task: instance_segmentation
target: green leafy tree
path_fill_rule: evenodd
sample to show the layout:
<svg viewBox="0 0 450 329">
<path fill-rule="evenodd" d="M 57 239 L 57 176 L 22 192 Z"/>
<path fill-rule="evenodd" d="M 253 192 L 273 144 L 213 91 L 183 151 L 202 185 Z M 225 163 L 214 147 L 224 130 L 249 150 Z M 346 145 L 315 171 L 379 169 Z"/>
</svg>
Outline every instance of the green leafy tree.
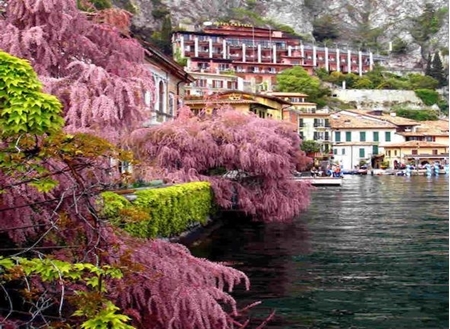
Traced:
<svg viewBox="0 0 450 329">
<path fill-rule="evenodd" d="M 447 80 L 445 76 L 443 65 L 438 51 L 436 51 L 433 57 L 433 58 L 429 75 L 438 81 L 438 86 L 441 87 L 445 86 L 447 84 Z"/>
<path fill-rule="evenodd" d="M 409 32 L 413 38 L 421 47 L 421 54 L 423 59 L 426 60 L 428 47 L 431 37 L 437 33 L 442 25 L 444 20 L 447 15 L 448 18 L 448 8 L 445 10 L 440 10 L 436 11 L 432 3 L 426 3 L 423 12 L 419 17 L 411 18 L 412 26 Z"/>
<path fill-rule="evenodd" d="M 417 74 L 409 74 L 408 77 L 410 85 L 410 88 L 407 89 L 414 89 L 412 90 L 419 89 L 430 89 L 432 90 L 437 88 L 438 86 L 438 81 L 432 77 L 427 75 Z"/>
<path fill-rule="evenodd" d="M 392 53 L 399 55 L 402 55 L 407 53 L 408 47 L 408 43 L 402 39 L 397 37 L 393 40 L 392 45 Z"/>
<path fill-rule="evenodd" d="M 431 76 L 431 72 L 432 62 L 431 54 L 429 52 L 428 54 L 426 63 L 425 72 L 424 72 L 426 76 Z"/>
<path fill-rule="evenodd" d="M 301 150 L 305 152 L 307 154 L 319 152 L 321 148 L 320 145 L 320 144 L 313 140 L 303 140 L 301 146 Z"/>
<path fill-rule="evenodd" d="M 324 106 L 326 103 L 325 98 L 330 95 L 330 91 L 328 88 L 322 87 L 320 79 L 314 76 L 310 76 L 306 70 L 300 66 L 296 66 L 294 67 L 283 71 L 277 75 L 277 90 L 284 92 L 299 92 L 308 94 L 307 100 L 313 102 L 317 103 L 318 107 Z"/>
</svg>

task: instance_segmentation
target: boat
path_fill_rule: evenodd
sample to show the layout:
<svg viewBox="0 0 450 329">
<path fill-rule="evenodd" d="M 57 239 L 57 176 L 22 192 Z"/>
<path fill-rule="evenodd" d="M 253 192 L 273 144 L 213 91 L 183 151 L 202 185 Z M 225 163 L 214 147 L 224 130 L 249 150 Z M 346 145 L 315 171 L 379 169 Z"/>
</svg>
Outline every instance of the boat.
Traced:
<svg viewBox="0 0 450 329">
<path fill-rule="evenodd" d="M 319 176 L 298 176 L 293 178 L 296 181 L 306 181 L 311 183 L 311 185 L 316 186 L 341 186 L 343 182 L 343 178 L 342 176 L 338 177 L 324 176 L 325 177 Z"/>
</svg>

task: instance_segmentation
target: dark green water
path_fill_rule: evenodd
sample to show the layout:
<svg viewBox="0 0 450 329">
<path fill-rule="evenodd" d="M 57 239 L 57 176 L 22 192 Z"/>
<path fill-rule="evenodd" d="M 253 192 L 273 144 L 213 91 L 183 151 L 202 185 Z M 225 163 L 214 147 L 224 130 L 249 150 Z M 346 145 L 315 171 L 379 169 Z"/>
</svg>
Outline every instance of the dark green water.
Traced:
<svg viewBox="0 0 450 329">
<path fill-rule="evenodd" d="M 310 209 L 290 224 L 263 224 L 229 222 L 191 250 L 196 255 L 216 261 L 234 262 L 234 267 L 248 274 L 252 284 L 250 291 L 237 291 L 233 294 L 241 304 L 259 300 L 263 303 L 252 310 L 249 315 L 252 319 L 251 329 L 274 309 L 277 316 L 267 325 L 268 329 L 291 328 L 319 328 L 388 329 L 392 328 L 427 329 L 448 328 L 449 320 L 448 304 L 449 284 L 448 232 L 449 226 L 449 181 L 447 176 L 431 177 L 420 176 L 408 177 L 382 176 L 348 176 L 342 187 L 319 188 L 314 192 Z"/>
</svg>

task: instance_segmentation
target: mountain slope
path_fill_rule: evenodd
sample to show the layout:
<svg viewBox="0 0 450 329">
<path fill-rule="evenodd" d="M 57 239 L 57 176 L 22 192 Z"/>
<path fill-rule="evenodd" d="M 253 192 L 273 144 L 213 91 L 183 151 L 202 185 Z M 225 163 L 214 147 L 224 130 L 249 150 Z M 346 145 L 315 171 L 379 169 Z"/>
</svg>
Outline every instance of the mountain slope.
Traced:
<svg viewBox="0 0 450 329">
<path fill-rule="evenodd" d="M 444 64 L 448 63 L 449 26 L 448 21 L 448 0 L 436 0 L 431 3 L 427 0 L 330 0 L 326 1 L 308 0 L 202 0 L 133 0 L 137 10 L 134 20 L 135 29 L 145 34 L 160 30 L 163 19 L 170 15 L 171 24 L 175 29 L 181 22 L 201 25 L 205 21 L 236 19 L 259 25 L 263 22 L 281 23 L 290 27 L 307 42 L 324 41 L 330 46 L 337 44 L 341 47 L 347 45 L 355 49 L 371 50 L 375 52 L 386 53 L 403 45 L 400 55 L 392 56 L 392 63 L 397 62 L 408 68 L 423 67 L 427 54 L 439 49 L 444 57 Z M 324 34 L 323 40 L 314 40 L 320 28 Z M 335 36 L 330 31 L 330 25 L 335 27 Z M 427 10 L 432 11 L 434 16 L 427 16 Z M 327 40 L 327 36 L 337 37 Z"/>
</svg>

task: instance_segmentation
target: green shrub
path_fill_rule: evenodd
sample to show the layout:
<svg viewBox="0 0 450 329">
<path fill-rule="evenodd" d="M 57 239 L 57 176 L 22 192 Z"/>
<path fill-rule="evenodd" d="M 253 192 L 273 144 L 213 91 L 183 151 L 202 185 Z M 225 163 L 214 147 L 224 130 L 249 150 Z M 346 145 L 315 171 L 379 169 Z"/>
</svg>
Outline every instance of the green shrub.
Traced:
<svg viewBox="0 0 450 329">
<path fill-rule="evenodd" d="M 104 202 L 103 211 L 103 215 L 108 218 L 113 224 L 122 228 L 133 236 L 144 238 L 163 237 L 171 237 L 181 233 L 187 230 L 193 225 L 200 223 L 204 225 L 212 211 L 213 194 L 209 182 L 193 182 L 166 187 L 142 190 L 135 193 L 137 199 L 132 202 L 123 197 L 112 192 L 106 192 L 101 194 Z"/>
<path fill-rule="evenodd" d="M 438 112 L 435 110 L 420 110 L 404 108 L 399 108 L 394 110 L 397 116 L 407 118 L 418 121 L 424 121 L 431 120 L 429 121 L 438 120 Z"/>
<path fill-rule="evenodd" d="M 415 92 L 416 96 L 420 98 L 423 102 L 425 105 L 430 106 L 438 103 L 439 99 L 439 95 L 436 91 L 428 89 L 416 89 Z"/>
</svg>

